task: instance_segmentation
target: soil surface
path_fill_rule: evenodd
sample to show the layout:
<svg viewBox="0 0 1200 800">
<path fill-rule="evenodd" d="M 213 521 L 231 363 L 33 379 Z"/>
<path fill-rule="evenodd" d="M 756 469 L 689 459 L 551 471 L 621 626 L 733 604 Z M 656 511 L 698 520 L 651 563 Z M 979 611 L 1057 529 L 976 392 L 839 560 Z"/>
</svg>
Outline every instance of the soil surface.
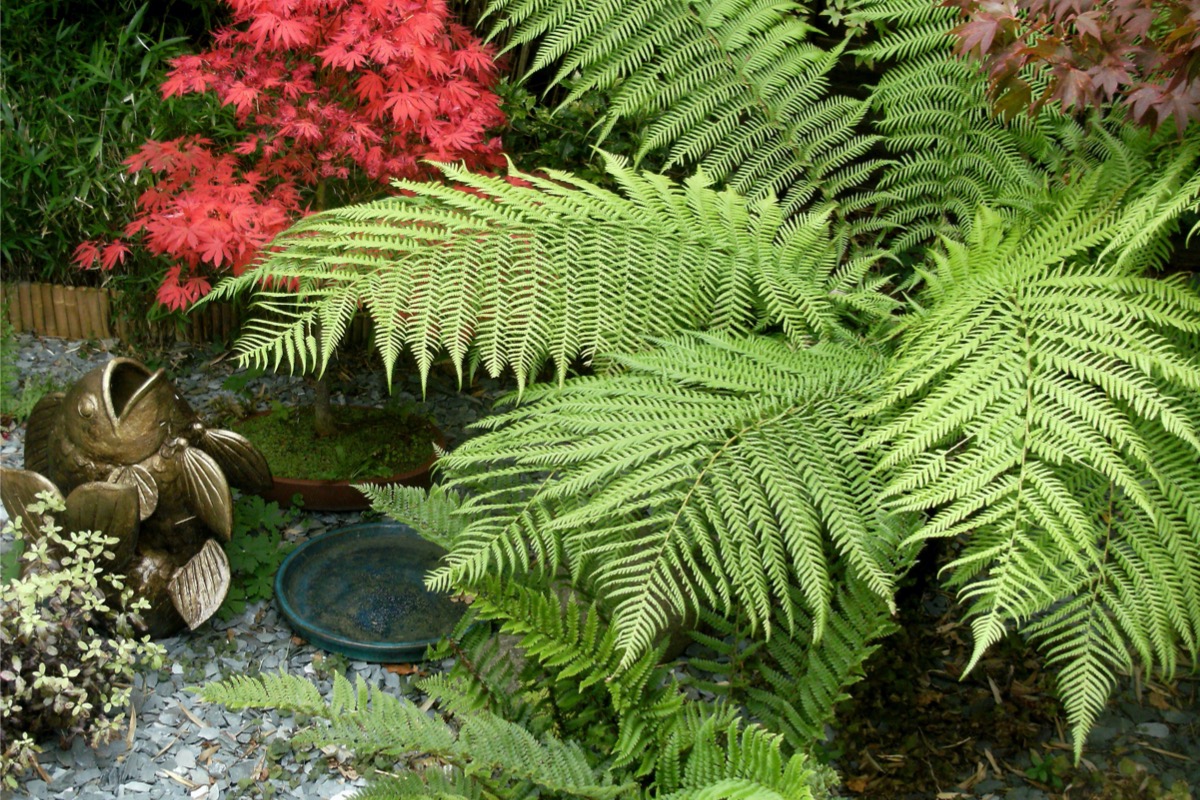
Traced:
<svg viewBox="0 0 1200 800">
<path fill-rule="evenodd" d="M 1200 787 L 1200 676 L 1194 671 L 1167 684 L 1132 674 L 1124 680 L 1087 740 L 1080 763 L 1076 765 L 1065 716 L 1055 694 L 1055 676 L 1046 670 L 1039 655 L 1015 635 L 995 648 L 968 676 L 962 674 L 972 652 L 970 628 L 951 595 L 929 587 L 904 597 L 899 633 L 888 639 L 867 665 L 865 680 L 851 688 L 852 700 L 841 708 L 826 752 L 840 771 L 847 796 L 885 800 L 1004 798 L 1011 800 L 1157 800 L 1194 800 Z"/>
</svg>

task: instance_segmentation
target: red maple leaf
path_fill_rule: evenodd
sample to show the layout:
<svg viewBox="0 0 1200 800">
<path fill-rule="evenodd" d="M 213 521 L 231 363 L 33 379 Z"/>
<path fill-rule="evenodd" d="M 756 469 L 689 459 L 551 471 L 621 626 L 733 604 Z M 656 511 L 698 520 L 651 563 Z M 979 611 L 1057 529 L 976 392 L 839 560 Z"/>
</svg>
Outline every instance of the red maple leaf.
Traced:
<svg viewBox="0 0 1200 800">
<path fill-rule="evenodd" d="M 100 250 L 98 241 L 85 241 L 76 246 L 74 251 L 72 261 L 81 268 L 86 269 L 92 268 L 99 256 Z"/>
<path fill-rule="evenodd" d="M 110 271 L 118 264 L 124 262 L 129 250 L 127 244 L 118 240 L 109 243 L 105 246 L 101 255 L 101 270 Z"/>
<path fill-rule="evenodd" d="M 168 96 L 210 91 L 232 109 L 240 136 L 223 139 L 220 145 L 199 136 L 147 142 L 125 162 L 131 172 L 153 172 L 153 181 L 139 197 L 137 215 L 124 227 L 125 240 L 111 243 L 85 242 L 77 248 L 73 260 L 81 266 L 119 267 L 128 252 L 128 238 L 138 238 L 147 251 L 171 260 L 159 287 L 160 303 L 182 309 L 209 290 L 211 276 L 250 267 L 261 248 L 312 207 L 318 182 L 343 182 L 339 200 L 369 180 L 380 182 L 360 198 L 383 191 L 391 178 L 428 176 L 430 169 L 420 161 L 431 156 L 464 161 L 473 169 L 503 167 L 498 139 L 485 139 L 487 130 L 505 121 L 491 84 L 496 79 L 491 50 L 464 27 L 449 22 L 445 0 L 225 0 L 233 11 L 232 24 L 215 32 L 208 50 L 176 59 L 161 89 Z"/>
<path fill-rule="evenodd" d="M 160 303 L 170 310 L 184 310 L 211 290 L 211 284 L 202 276 L 192 276 L 181 279 L 181 269 L 178 265 L 167 269 L 164 279 L 157 292 L 157 298 Z"/>
<path fill-rule="evenodd" d="M 223 92 L 223 104 L 232 104 L 239 113 L 243 114 L 249 112 L 254 106 L 256 101 L 260 94 L 260 90 L 254 87 L 248 86 L 241 81 L 237 81 Z"/>
<path fill-rule="evenodd" d="M 367 71 L 360 74 L 355 83 L 354 91 L 360 100 L 370 103 L 382 99 L 388 87 L 383 79 L 378 73 Z"/>
<path fill-rule="evenodd" d="M 390 92 L 384 104 L 384 108 L 390 110 L 393 121 L 399 126 L 409 120 L 414 124 L 418 124 L 423 116 L 427 116 L 437 108 L 437 99 L 426 91 L 418 89 Z"/>
<path fill-rule="evenodd" d="M 340 44 L 334 44 L 316 53 L 327 67 L 340 68 L 348 72 L 354 71 L 366 65 L 369 61 L 367 54 L 353 48 L 348 48 Z"/>
</svg>

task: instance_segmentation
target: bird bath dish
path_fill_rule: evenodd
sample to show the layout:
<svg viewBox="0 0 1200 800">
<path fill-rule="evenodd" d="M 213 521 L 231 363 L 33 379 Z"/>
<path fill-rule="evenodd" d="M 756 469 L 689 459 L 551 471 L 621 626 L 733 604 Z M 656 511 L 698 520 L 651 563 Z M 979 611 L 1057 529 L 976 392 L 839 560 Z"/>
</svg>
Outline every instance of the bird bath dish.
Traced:
<svg viewBox="0 0 1200 800">
<path fill-rule="evenodd" d="M 395 663 L 421 660 L 427 646 L 453 631 L 466 606 L 444 594 L 428 591 L 422 582 L 426 573 L 437 565 L 445 550 L 421 538 L 412 528 L 396 522 L 359 524 L 326 532 L 304 543 L 286 557 L 275 576 L 275 591 L 280 610 L 297 633 L 315 645 L 362 661 Z"/>
</svg>

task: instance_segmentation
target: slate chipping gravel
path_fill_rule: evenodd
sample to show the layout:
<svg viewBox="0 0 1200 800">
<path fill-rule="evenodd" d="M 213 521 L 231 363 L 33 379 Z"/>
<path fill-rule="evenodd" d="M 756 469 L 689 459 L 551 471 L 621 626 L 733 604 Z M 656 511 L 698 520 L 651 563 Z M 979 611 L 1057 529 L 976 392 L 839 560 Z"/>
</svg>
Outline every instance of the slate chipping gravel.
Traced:
<svg viewBox="0 0 1200 800">
<path fill-rule="evenodd" d="M 357 676 L 394 692 L 409 693 L 409 679 L 375 665 L 329 656 L 296 639 L 271 603 L 258 603 L 227 623 L 215 619 L 192 634 L 161 640 L 169 655 L 165 669 L 138 677 L 133 691 L 135 725 L 131 736 L 94 752 L 77 740 L 68 750 L 49 742 L 39 762 L 49 781 L 29 773 L 14 797 L 94 800 L 180 798 L 203 800 L 273 797 L 307 800 L 347 800 L 364 781 L 353 772 L 353 759 L 346 752 L 293 752 L 286 740 L 296 728 L 296 720 L 254 711 L 237 712 L 201 702 L 185 688 L 229 675 L 286 669 L 289 673 L 319 677 L 322 688 L 328 690 L 330 669 L 337 666 L 352 680 Z M 1125 760 L 1169 786 L 1178 781 L 1188 785 L 1194 798 L 1200 786 L 1200 721 L 1195 704 L 1195 679 L 1190 680 L 1192 699 L 1182 709 L 1158 710 L 1136 702 L 1128 689 L 1122 691 L 1096 725 L 1086 755 L 1103 769 Z M 17 376 L 49 375 L 66 385 L 115 354 L 115 342 L 85 343 L 18 335 Z M 179 391 L 201 414 L 207 416 L 225 378 L 236 370 L 230 359 L 213 361 L 196 349 L 180 346 L 167 354 L 166 363 Z M 501 386 L 485 381 L 479 397 L 456 392 L 452 379 L 436 375 L 426 403 L 452 447 L 463 438 L 465 426 L 479 417 Z M 1011 769 L 999 779 L 989 777 L 964 791 L 950 785 L 939 797 L 1020 800 L 1044 800 L 1053 795 L 1031 785 Z M 386 392 L 379 368 L 358 365 L 356 384 L 335 386 L 335 398 L 370 404 L 383 402 Z M 310 389 L 302 378 L 268 375 L 250 382 L 251 391 L 262 389 L 266 397 L 288 403 L 310 396 Z M 361 514 L 307 514 L 287 535 L 297 541 L 361 519 Z M 21 466 L 21 427 L 0 438 L 0 461 L 6 466 Z M 414 383 L 400 375 L 396 391 L 405 399 L 419 402 Z M 1014 765 L 1019 770 L 1028 766 L 1028 755 Z M 1067 796 L 1080 799 L 1091 794 L 1073 792 Z M 423 665 L 431 671 L 449 664 Z"/>
<path fill-rule="evenodd" d="M 278 671 L 318 678 L 323 690 L 329 689 L 332 668 L 339 668 L 352 682 L 357 676 L 393 692 L 408 692 L 409 677 L 391 673 L 382 666 L 329 655 L 296 638 L 272 603 L 258 602 L 228 623 L 215 618 L 193 633 L 160 640 L 168 654 L 163 670 L 137 676 L 133 689 L 134 721 L 131 742 L 123 739 L 94 752 L 77 739 L 68 750 L 49 742 L 39 760 L 48 782 L 35 773 L 27 773 L 15 797 L 45 799 L 185 798 L 211 800 L 272 796 L 310 800 L 344 799 L 365 782 L 355 774 L 350 753 L 293 752 L 284 744 L 297 722 L 271 713 L 231 710 L 202 702 L 185 688 L 228 676 Z M 47 374 L 65 386 L 120 352 L 116 342 L 91 343 L 18 335 L 16 373 L 20 380 Z M 500 386 L 486 381 L 480 397 L 458 391 L 448 375 L 435 374 L 424 402 L 414 381 L 398 373 L 395 397 L 414 403 L 433 416 L 451 447 L 464 438 L 464 428 L 480 416 Z M 165 354 L 164 365 L 180 394 L 207 420 L 231 393 L 221 388 L 225 379 L 237 370 L 231 359 L 206 358 L 203 351 L 181 345 Z M 381 406 L 388 397 L 378 361 L 356 365 L 354 384 L 334 379 L 333 400 Z M 270 374 L 250 380 L 248 391 L 287 404 L 311 397 L 311 387 L 303 378 Z M 297 541 L 362 520 L 362 514 L 307 513 L 285 535 Z M 0 438 L 0 461 L 6 466 L 21 467 L 23 425 Z"/>
</svg>

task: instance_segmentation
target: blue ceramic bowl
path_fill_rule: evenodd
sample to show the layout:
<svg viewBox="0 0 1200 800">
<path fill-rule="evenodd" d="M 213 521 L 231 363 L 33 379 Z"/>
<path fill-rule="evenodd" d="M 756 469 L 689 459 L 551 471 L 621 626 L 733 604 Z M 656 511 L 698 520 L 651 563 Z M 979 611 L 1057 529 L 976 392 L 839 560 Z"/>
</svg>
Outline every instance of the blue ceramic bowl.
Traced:
<svg viewBox="0 0 1200 800">
<path fill-rule="evenodd" d="M 421 538 L 413 529 L 398 522 L 359 524 L 326 532 L 302 544 L 285 558 L 275 577 L 275 594 L 281 611 L 298 635 L 323 649 L 338 652 L 357 660 L 390 663 L 420 661 L 427 647 L 452 631 L 466 607 L 450 600 L 447 595 L 427 591 L 422 583 L 426 573 L 437 565 L 445 550 Z"/>
</svg>

